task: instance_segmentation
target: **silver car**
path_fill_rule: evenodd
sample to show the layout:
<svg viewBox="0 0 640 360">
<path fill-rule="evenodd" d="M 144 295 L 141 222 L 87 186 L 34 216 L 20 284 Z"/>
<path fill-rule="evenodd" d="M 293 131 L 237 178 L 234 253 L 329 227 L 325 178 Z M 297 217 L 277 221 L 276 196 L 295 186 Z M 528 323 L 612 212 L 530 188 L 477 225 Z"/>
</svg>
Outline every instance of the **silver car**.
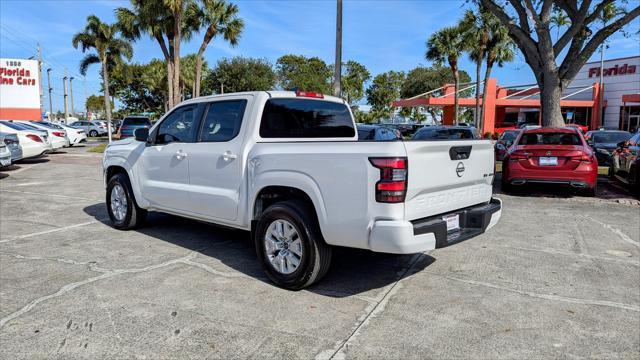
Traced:
<svg viewBox="0 0 640 360">
<path fill-rule="evenodd" d="M 4 138 L 1 134 L 0 137 L 0 167 L 5 167 L 11 165 L 12 161 L 11 157 L 11 153 L 7 146 L 6 146 L 4 142 Z"/>
<path fill-rule="evenodd" d="M 2 138 L 1 142 L 7 147 L 11 154 L 11 162 L 15 162 L 22 159 L 23 155 L 19 140 L 18 135 L 14 133 L 10 133 L 0 132 L 0 138 Z"/>
<path fill-rule="evenodd" d="M 83 120 L 81 121 L 77 121 L 70 124 L 69 126 L 80 129 L 82 129 L 91 137 L 95 137 L 107 134 L 107 129 L 106 125 L 99 121 L 89 121 Z"/>
</svg>

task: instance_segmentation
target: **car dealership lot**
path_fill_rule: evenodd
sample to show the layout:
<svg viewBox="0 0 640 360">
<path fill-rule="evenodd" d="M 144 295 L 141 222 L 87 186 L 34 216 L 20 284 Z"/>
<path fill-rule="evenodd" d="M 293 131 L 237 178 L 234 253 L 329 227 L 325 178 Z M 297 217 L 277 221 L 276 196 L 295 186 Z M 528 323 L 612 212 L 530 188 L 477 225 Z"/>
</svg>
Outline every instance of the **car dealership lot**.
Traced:
<svg viewBox="0 0 640 360">
<path fill-rule="evenodd" d="M 20 163 L 0 172 L 0 345 L 3 355 L 13 358 L 78 357 L 139 358 L 196 357 L 221 358 L 275 357 L 316 358 L 451 358 L 612 357 L 637 358 L 640 354 L 640 205 L 619 188 L 601 181 L 597 198 L 587 198 L 560 190 L 536 189 L 534 197 L 523 193 L 496 195 L 504 201 L 503 218 L 495 228 L 477 238 L 426 254 L 399 256 L 344 249 L 335 252 L 331 271 L 318 285 L 296 293 L 272 286 L 258 265 L 248 234 L 161 214 L 150 215 L 151 226 L 125 233 L 108 227 L 99 155 L 88 153 L 85 148 L 72 148 L 46 158 Z"/>
</svg>

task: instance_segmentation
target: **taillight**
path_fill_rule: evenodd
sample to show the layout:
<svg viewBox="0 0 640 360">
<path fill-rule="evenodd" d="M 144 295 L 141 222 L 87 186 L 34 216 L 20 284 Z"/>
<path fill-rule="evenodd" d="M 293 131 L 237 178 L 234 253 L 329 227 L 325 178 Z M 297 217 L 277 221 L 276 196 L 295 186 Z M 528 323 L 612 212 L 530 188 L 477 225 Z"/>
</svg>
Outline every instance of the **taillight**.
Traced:
<svg viewBox="0 0 640 360">
<path fill-rule="evenodd" d="M 403 157 L 399 158 L 368 158 L 372 165 L 380 170 L 380 180 L 375 184 L 376 198 L 376 202 L 387 203 L 399 203 L 404 202 L 406 194 L 408 173 L 407 162 L 407 158 Z"/>
<path fill-rule="evenodd" d="M 296 96 L 299 97 L 306 97 L 323 99 L 324 97 L 324 95 L 320 93 L 312 92 L 300 91 L 296 91 Z"/>
<path fill-rule="evenodd" d="M 29 134 L 25 136 L 33 141 L 38 142 L 43 142 L 41 138 L 37 135 L 31 134 Z"/>
<path fill-rule="evenodd" d="M 584 154 L 580 156 L 575 156 L 571 157 L 572 162 L 573 161 L 576 161 L 588 163 L 591 163 L 591 157 L 588 156 Z"/>
<path fill-rule="evenodd" d="M 509 159 L 515 161 L 517 161 L 527 159 L 527 155 L 525 153 L 521 152 L 514 152 L 509 155 Z"/>
<path fill-rule="evenodd" d="M 61 137 L 65 137 L 65 133 L 61 132 L 57 132 L 55 131 L 51 133 L 55 136 Z"/>
</svg>

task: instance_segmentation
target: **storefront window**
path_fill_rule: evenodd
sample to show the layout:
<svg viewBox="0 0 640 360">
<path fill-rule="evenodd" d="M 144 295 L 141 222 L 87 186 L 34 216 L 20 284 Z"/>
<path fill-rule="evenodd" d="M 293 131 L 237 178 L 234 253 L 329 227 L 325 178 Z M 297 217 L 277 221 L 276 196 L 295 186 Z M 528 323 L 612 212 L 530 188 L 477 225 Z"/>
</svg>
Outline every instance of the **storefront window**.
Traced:
<svg viewBox="0 0 640 360">
<path fill-rule="evenodd" d="M 627 106 L 625 107 L 620 107 L 620 117 L 619 121 L 620 129 L 628 131 L 635 133 L 640 127 L 640 106 Z"/>
</svg>

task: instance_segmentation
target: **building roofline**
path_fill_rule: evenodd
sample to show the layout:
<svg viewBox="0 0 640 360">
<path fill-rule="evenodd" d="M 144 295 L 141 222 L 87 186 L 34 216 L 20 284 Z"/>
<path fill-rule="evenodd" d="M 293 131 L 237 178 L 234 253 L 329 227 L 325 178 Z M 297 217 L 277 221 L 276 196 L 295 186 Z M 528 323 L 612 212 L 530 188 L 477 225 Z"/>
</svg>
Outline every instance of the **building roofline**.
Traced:
<svg viewBox="0 0 640 360">
<path fill-rule="evenodd" d="M 640 55 L 635 55 L 637 56 L 632 56 L 617 58 L 609 59 L 605 59 L 604 62 L 614 61 L 621 60 L 631 59 L 636 58 L 640 58 Z M 599 61 L 592 61 L 594 62 L 589 62 L 585 63 L 585 65 L 592 64 L 598 64 L 601 62 Z"/>
</svg>

